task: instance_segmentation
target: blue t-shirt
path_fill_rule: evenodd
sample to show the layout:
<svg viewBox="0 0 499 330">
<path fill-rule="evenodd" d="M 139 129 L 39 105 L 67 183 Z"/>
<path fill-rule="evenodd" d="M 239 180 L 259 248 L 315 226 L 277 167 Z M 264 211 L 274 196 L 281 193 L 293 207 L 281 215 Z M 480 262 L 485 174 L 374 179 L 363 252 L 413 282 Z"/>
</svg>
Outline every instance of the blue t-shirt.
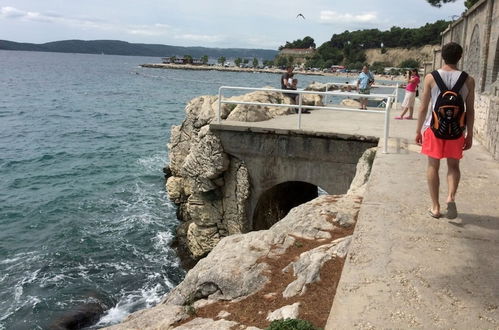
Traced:
<svg viewBox="0 0 499 330">
<path fill-rule="evenodd" d="M 361 89 L 365 89 L 370 88 L 369 83 L 370 81 L 374 81 L 374 78 L 370 71 L 369 70 L 367 74 L 363 72 L 360 73 L 358 78 L 359 82 L 359 88 Z"/>
</svg>

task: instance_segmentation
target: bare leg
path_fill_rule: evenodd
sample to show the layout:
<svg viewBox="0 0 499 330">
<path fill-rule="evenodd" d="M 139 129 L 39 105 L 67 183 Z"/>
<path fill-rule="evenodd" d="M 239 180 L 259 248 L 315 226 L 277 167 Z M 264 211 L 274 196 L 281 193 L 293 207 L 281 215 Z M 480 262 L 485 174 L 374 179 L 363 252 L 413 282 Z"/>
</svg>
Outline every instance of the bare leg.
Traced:
<svg viewBox="0 0 499 330">
<path fill-rule="evenodd" d="M 406 107 L 404 107 L 402 113 L 400 115 L 401 119 L 403 117 L 408 110 L 408 108 Z"/>
<path fill-rule="evenodd" d="M 447 176 L 448 188 L 448 192 L 447 203 L 450 202 L 454 202 L 456 194 L 460 179 L 460 175 L 459 160 L 457 159 L 449 158 L 447 159 L 448 171 Z"/>
<path fill-rule="evenodd" d="M 412 118 L 413 117 L 414 107 L 409 107 L 409 116 L 407 117 Z"/>
<path fill-rule="evenodd" d="M 436 215 L 440 215 L 439 192 L 439 174 L 440 160 L 432 157 L 428 157 L 427 179 L 430 195 L 432 202 L 431 212 Z"/>
<path fill-rule="evenodd" d="M 368 99 L 366 98 L 362 98 L 362 103 L 361 101 L 362 107 L 363 109 L 367 109 L 367 107 Z"/>
</svg>

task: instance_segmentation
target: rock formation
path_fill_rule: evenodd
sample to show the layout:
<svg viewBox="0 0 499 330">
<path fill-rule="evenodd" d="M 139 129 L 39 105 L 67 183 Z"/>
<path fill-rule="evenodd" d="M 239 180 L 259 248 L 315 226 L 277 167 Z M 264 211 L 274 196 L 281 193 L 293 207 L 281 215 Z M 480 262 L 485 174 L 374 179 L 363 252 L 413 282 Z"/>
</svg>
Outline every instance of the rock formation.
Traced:
<svg viewBox="0 0 499 330">
<path fill-rule="evenodd" d="M 327 284 L 314 292 L 309 292 L 311 286 L 327 280 L 321 271 L 329 262 L 342 262 L 346 255 L 362 198 L 361 194 L 367 181 L 375 152 L 375 148 L 367 150 L 361 158 L 349 193 L 345 195 L 323 195 L 309 202 L 292 209 L 284 218 L 269 229 L 243 234 L 236 234 L 222 238 L 210 253 L 188 272 L 185 278 L 179 285 L 166 295 L 162 303 L 150 309 L 137 312 L 129 316 L 123 323 L 109 328 L 114 330 L 129 329 L 216 329 L 258 329 L 249 324 L 240 322 L 235 314 L 242 303 L 245 314 L 249 305 L 259 309 L 253 316 L 266 322 L 288 316 L 300 317 L 300 312 L 306 305 L 307 297 L 314 296 L 320 291 L 330 289 L 332 285 Z M 247 303 L 248 299 L 262 299 L 264 303 Z M 330 307 L 326 304 L 326 317 Z M 326 276 L 333 276 L 329 271 Z M 319 306 L 311 306 L 315 310 Z"/>
<path fill-rule="evenodd" d="M 186 245 L 191 256 L 197 259 L 207 254 L 223 237 L 248 231 L 244 226 L 245 212 L 245 204 L 250 192 L 247 167 L 240 161 L 224 153 L 219 139 L 209 131 L 209 123 L 215 119 L 218 107 L 218 96 L 200 96 L 190 101 L 186 107 L 186 118 L 180 126 L 173 126 L 171 134 L 171 140 L 169 144 L 170 168 L 171 175 L 166 184 L 169 196 L 179 207 L 178 217 L 185 221 L 178 229 L 179 242 Z M 281 107 L 223 104 L 220 111 L 222 119 L 253 122 L 266 120 L 279 116 L 294 113 L 293 108 Z M 279 92 L 269 92 L 258 91 L 230 98 L 228 100 L 266 103 L 291 104 L 291 99 Z M 317 95 L 304 95 L 303 104 L 314 105 L 322 105 L 322 98 Z"/>
</svg>

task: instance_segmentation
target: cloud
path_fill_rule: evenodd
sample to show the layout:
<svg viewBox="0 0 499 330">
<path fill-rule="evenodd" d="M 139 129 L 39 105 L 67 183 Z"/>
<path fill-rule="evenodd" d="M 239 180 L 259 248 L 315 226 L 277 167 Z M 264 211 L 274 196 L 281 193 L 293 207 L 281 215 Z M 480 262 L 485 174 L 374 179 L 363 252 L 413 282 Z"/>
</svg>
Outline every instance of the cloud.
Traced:
<svg viewBox="0 0 499 330">
<path fill-rule="evenodd" d="M 133 35 L 152 36 L 160 36 L 167 35 L 170 31 L 171 27 L 165 24 L 154 24 L 152 25 L 132 25 L 124 26 L 124 30 L 128 33 Z"/>
<path fill-rule="evenodd" d="M 181 35 L 177 35 L 173 38 L 177 39 L 190 41 L 201 42 L 214 43 L 222 41 L 225 38 L 219 35 L 207 35 L 187 34 L 179 34 Z"/>
<path fill-rule="evenodd" d="M 15 8 L 6 6 L 8 7 L 1 7 L 0 10 L 0 17 L 9 18 L 17 18 L 22 17 L 26 15 L 26 13 Z"/>
<path fill-rule="evenodd" d="M 48 13 L 44 13 L 25 11 L 12 7 L 0 7 L 0 18 L 4 18 L 15 19 L 26 22 L 39 22 L 56 24 L 68 27 L 79 27 L 87 30 L 90 29 L 104 31 L 112 31 L 130 34 L 130 35 L 153 36 L 164 36 L 171 32 L 171 27 L 165 24 L 135 25 L 129 25 L 103 21 L 98 19 L 85 17 L 65 17 L 57 13 L 52 12 Z"/>
<path fill-rule="evenodd" d="M 324 10 L 320 12 L 320 21 L 323 23 L 329 23 L 333 24 L 338 23 L 370 23 L 378 21 L 377 13 L 373 12 L 361 14 L 339 13 L 335 11 Z"/>
<path fill-rule="evenodd" d="M 0 8 L 0 17 L 12 19 L 18 19 L 24 21 L 50 22 L 49 23 L 67 20 L 63 17 L 55 13 L 49 13 L 43 14 L 38 12 L 26 11 L 22 10 L 12 7 L 7 6 Z"/>
</svg>

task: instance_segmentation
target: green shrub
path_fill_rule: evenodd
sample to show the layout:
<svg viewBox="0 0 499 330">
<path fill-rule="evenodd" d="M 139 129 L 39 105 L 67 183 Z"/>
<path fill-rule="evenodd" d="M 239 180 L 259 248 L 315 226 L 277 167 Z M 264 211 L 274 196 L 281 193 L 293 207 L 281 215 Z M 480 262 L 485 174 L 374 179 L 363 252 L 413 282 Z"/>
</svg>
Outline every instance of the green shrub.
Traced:
<svg viewBox="0 0 499 330">
<path fill-rule="evenodd" d="M 286 319 L 284 320 L 280 320 L 272 321 L 270 325 L 264 330 L 319 330 L 321 329 L 314 326 L 309 322 L 304 320 L 296 319 Z"/>
<path fill-rule="evenodd" d="M 401 62 L 399 66 L 401 68 L 419 68 L 419 63 L 417 60 L 410 58 L 411 59 L 407 59 Z"/>
</svg>

